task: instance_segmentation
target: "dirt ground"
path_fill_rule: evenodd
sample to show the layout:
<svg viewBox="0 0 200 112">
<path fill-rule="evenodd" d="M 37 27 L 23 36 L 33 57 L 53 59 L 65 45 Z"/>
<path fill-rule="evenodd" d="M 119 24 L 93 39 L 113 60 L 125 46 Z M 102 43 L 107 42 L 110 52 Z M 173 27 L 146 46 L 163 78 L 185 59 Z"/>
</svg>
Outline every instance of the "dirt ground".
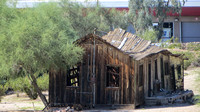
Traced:
<svg viewBox="0 0 200 112">
<path fill-rule="evenodd" d="M 17 97 L 17 94 L 13 94 L 4 96 L 0 104 L 0 112 L 3 111 L 10 111 L 25 110 L 42 110 L 44 107 L 42 102 L 38 97 L 36 100 L 32 100 L 24 93 L 19 93 L 19 97 Z M 48 94 L 48 92 L 43 92 L 43 93 L 46 97 Z"/>
<path fill-rule="evenodd" d="M 17 111 L 22 110 L 26 111 L 31 110 L 42 110 L 44 107 L 40 99 L 32 100 L 27 97 L 28 96 L 23 93 L 20 93 L 18 98 L 16 94 L 15 94 L 3 96 L 3 98 L 0 104 L 0 111 Z M 128 109 L 126 110 L 94 110 L 85 110 L 84 112 L 92 111 L 93 112 L 108 112 L 106 111 L 113 112 L 117 112 L 115 111 L 122 112 L 162 112 L 200 112 L 200 106 L 198 105 L 193 105 L 185 103 L 183 104 L 179 104 L 164 106 L 143 107 L 133 110 Z M 184 83 L 185 89 L 193 90 L 194 94 L 196 95 L 200 95 L 200 93 L 198 90 L 200 83 L 196 83 L 198 82 L 196 80 L 198 76 L 200 76 L 200 68 L 195 68 L 185 71 L 185 76 Z M 46 92 L 43 93 L 47 96 L 49 94 Z M 199 72 L 197 72 L 198 70 Z"/>
</svg>

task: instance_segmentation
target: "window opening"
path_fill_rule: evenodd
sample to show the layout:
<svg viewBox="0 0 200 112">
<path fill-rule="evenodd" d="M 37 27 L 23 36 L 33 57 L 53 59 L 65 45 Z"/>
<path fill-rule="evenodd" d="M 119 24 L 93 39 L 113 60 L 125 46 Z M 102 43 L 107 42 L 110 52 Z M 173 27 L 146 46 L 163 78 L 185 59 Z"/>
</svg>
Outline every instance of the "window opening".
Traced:
<svg viewBox="0 0 200 112">
<path fill-rule="evenodd" d="M 107 79 L 106 84 L 107 82 L 106 86 L 109 87 L 119 87 L 119 81 L 120 67 L 114 66 L 107 66 L 107 75 L 106 73 Z"/>
<path fill-rule="evenodd" d="M 157 68 L 157 60 L 155 60 L 155 79 L 158 79 L 158 75 Z"/>
<path fill-rule="evenodd" d="M 165 62 L 164 67 L 165 65 L 165 75 L 169 75 L 169 66 L 168 62 Z"/>
<path fill-rule="evenodd" d="M 160 64 L 161 68 L 161 84 L 162 88 L 166 88 L 164 86 L 164 70 L 163 63 L 164 65 L 163 60 L 163 58 L 160 58 L 160 62 L 161 66 Z"/>
<path fill-rule="evenodd" d="M 148 79 L 148 95 L 150 98 L 151 94 L 151 64 L 149 62 L 148 67 L 148 76 L 149 74 Z"/>
<path fill-rule="evenodd" d="M 177 69 L 178 79 L 182 78 L 181 77 L 181 65 L 177 65 Z"/>
<path fill-rule="evenodd" d="M 79 77 L 80 71 L 79 66 L 73 66 L 75 67 L 71 67 L 67 72 L 67 86 L 75 86 L 75 87 L 79 86 Z"/>
<path fill-rule="evenodd" d="M 174 67 L 175 69 L 174 65 L 171 65 L 171 75 L 172 87 L 175 92 L 176 88 L 176 83 L 175 76 L 175 72 Z"/>
<path fill-rule="evenodd" d="M 143 65 L 140 65 L 139 68 L 139 86 L 143 86 Z"/>
</svg>

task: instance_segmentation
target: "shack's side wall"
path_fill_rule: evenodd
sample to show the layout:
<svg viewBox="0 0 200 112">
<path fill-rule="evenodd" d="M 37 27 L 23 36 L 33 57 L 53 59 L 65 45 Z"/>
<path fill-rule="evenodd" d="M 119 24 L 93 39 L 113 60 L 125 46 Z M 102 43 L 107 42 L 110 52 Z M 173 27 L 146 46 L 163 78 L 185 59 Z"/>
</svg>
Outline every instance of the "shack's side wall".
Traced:
<svg viewBox="0 0 200 112">
<path fill-rule="evenodd" d="M 167 62 L 169 63 L 169 55 L 164 55 L 160 53 L 154 55 L 146 57 L 140 60 L 135 62 L 135 74 L 136 82 L 135 86 L 136 92 L 136 106 L 138 105 L 142 105 L 144 103 L 145 99 L 145 97 L 150 97 L 156 92 L 155 81 L 156 81 L 155 76 L 156 71 L 155 68 L 155 61 L 157 61 L 157 81 L 160 82 L 160 86 L 161 88 L 163 84 L 165 88 L 170 88 L 170 81 L 168 81 L 170 77 L 170 75 L 168 74 L 166 75 L 162 72 L 166 71 L 164 69 L 164 63 Z M 137 75 L 141 74 L 139 72 L 139 66 L 142 65 L 143 65 L 143 86 L 139 86 L 139 76 Z M 161 57 L 162 59 L 162 64 L 163 70 L 161 70 Z"/>
<path fill-rule="evenodd" d="M 172 56 L 170 56 L 170 66 L 174 66 L 175 78 L 176 84 L 175 87 L 176 85 L 176 90 L 184 90 L 184 60 L 181 58 L 176 57 Z M 180 69 L 179 67 L 180 65 Z"/>
<path fill-rule="evenodd" d="M 145 99 L 145 97 L 150 97 L 158 92 L 157 90 L 160 88 L 161 88 L 168 91 L 172 91 L 174 90 L 174 86 L 178 89 L 184 88 L 183 87 L 183 61 L 182 59 L 177 57 L 171 56 L 168 54 L 163 53 L 159 53 L 154 55 L 146 57 L 138 61 L 135 61 L 135 90 L 136 96 L 135 106 L 141 105 L 144 103 Z M 139 86 L 139 74 L 140 74 L 139 70 L 139 66 L 140 66 L 143 65 L 143 86 Z M 177 66 L 181 65 L 181 75 L 178 75 L 178 71 Z M 158 78 L 157 76 L 157 81 L 156 80 L 155 76 L 156 72 L 155 61 L 157 61 L 157 72 Z M 172 72 L 174 71 L 174 76 L 175 80 L 173 80 L 173 76 Z M 172 71 L 171 67 L 173 64 L 174 68 Z M 157 82 L 157 84 L 158 85 L 154 84 Z"/>
</svg>

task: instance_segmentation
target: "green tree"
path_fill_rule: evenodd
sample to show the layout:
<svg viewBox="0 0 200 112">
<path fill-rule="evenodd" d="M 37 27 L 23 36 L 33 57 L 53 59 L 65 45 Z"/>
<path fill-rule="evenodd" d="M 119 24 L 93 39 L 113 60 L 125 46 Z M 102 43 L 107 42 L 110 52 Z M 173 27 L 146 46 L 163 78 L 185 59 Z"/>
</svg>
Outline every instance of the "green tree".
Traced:
<svg viewBox="0 0 200 112">
<path fill-rule="evenodd" d="M 148 29 L 150 30 L 146 30 L 143 34 L 138 34 L 138 36 L 146 40 L 149 40 L 154 43 L 157 42 L 157 34 L 158 32 L 153 29 Z"/>
<path fill-rule="evenodd" d="M 17 18 L 17 14 L 19 14 L 18 11 L 13 8 L 9 8 L 6 4 L 6 1 L 8 0 L 1 0 L 0 3 L 0 30 L 1 28 L 0 33 L 0 40 L 1 44 L 0 44 L 4 49 L 5 50 L 9 50 L 9 51 L 13 48 L 9 48 L 9 46 L 13 46 L 7 42 L 9 41 L 5 41 L 6 37 L 4 34 L 8 34 L 10 33 L 8 29 L 7 31 L 9 25 L 11 22 L 12 21 L 16 18 Z M 10 66 L 12 66 L 8 58 L 7 59 L 3 59 L 4 56 L 9 57 L 10 57 L 10 54 L 6 54 L 5 51 L 0 50 L 0 78 L 3 79 L 1 78 L 5 78 L 11 73 L 5 73 L 5 71 L 9 71 L 12 67 Z M 7 63 L 5 64 L 9 66 L 10 67 L 5 67 L 3 64 L 3 63 Z M 6 45 L 8 46 L 5 46 Z"/>
<path fill-rule="evenodd" d="M 182 0 L 182 2 L 179 0 L 130 0 L 129 3 L 129 21 L 134 27 L 136 31 L 136 33 L 140 34 L 145 32 L 147 30 L 152 26 L 152 17 L 155 16 L 155 18 L 158 18 L 158 27 L 156 30 L 158 31 L 157 36 L 158 39 L 160 39 L 162 35 L 163 31 L 163 26 L 164 20 L 168 17 L 169 17 L 168 13 L 176 14 L 180 14 L 182 10 L 181 11 L 181 6 L 184 5 L 185 1 L 186 0 Z M 153 13 L 155 10 L 155 15 L 153 15 Z"/>
<path fill-rule="evenodd" d="M 10 17 L 8 22 L 4 22 L 8 19 L 4 17 L 0 19 L 1 26 L 0 37 L 0 69 L 2 74 L 6 74 L 7 76 L 18 71 L 19 68 L 22 68 L 29 77 L 33 85 L 45 106 L 49 106 L 45 97 L 41 92 L 40 88 L 38 87 L 36 79 L 34 73 L 41 71 L 41 72 L 52 69 L 57 70 L 61 69 L 65 69 L 72 65 L 74 65 L 82 60 L 83 49 L 77 46 L 72 43 L 76 38 L 77 40 L 76 32 L 73 30 L 69 19 L 65 17 L 65 14 L 61 8 L 55 3 L 49 3 L 47 4 L 42 4 L 34 8 L 28 9 L 24 9 L 18 12 L 16 8 L 9 8 L 2 4 L 2 6 L 6 7 L 5 9 L 15 13 L 11 17 L 10 14 L 4 11 L 0 12 Z"/>
<path fill-rule="evenodd" d="M 103 18 L 102 22 L 103 22 L 108 26 L 106 27 L 111 27 L 106 31 L 110 30 L 109 31 L 115 30 L 113 29 L 118 28 L 126 29 L 128 25 L 128 15 L 126 11 L 117 11 L 119 10 L 112 8 L 114 9 L 102 8 L 101 9 L 101 14 Z"/>
<path fill-rule="evenodd" d="M 180 15 L 182 11 L 182 5 L 184 5 L 185 1 L 185 0 L 180 1 L 182 0 L 158 0 L 160 1 L 155 1 L 154 4 L 155 14 L 155 18 L 159 19 L 158 20 L 158 29 L 157 27 L 158 33 L 158 39 L 160 40 L 163 33 L 163 28 L 164 20 L 168 18 L 166 17 L 170 17 L 169 16 L 168 14 L 170 13 L 174 14 L 178 14 Z"/>
<path fill-rule="evenodd" d="M 98 29 L 98 31 L 108 32 L 109 31 L 119 27 L 124 28 L 126 28 L 128 24 L 127 21 L 127 12 L 122 12 L 124 11 L 118 12 L 116 9 L 102 8 L 100 4 L 92 5 L 87 2 L 85 2 L 85 5 L 78 3 L 74 2 L 70 2 L 67 0 L 63 0 L 60 4 L 60 5 L 63 9 L 65 11 L 65 15 L 70 21 L 74 30 L 77 31 L 79 37 L 82 37 L 89 33 L 93 32 L 95 30 L 93 29 Z"/>
<path fill-rule="evenodd" d="M 153 14 L 151 10 L 150 12 L 150 8 L 154 7 L 153 6 L 154 0 L 130 0 L 129 3 L 129 21 L 133 26 L 136 32 L 136 34 L 141 34 L 143 33 L 147 30 L 152 26 L 152 14 Z"/>
</svg>

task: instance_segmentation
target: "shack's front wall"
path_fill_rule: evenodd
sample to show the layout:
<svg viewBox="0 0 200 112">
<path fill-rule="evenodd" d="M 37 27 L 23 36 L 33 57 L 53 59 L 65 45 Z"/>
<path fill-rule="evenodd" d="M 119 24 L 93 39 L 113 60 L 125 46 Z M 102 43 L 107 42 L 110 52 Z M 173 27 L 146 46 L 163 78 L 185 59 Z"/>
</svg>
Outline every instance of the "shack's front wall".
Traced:
<svg viewBox="0 0 200 112">
<path fill-rule="evenodd" d="M 128 55 L 124 54 L 120 51 L 115 48 L 100 41 L 96 40 L 95 41 L 95 55 L 94 52 L 94 40 L 90 39 L 81 44 L 81 45 L 85 50 L 85 54 L 83 64 L 82 62 L 81 67 L 80 76 L 81 74 L 80 84 L 79 89 L 80 87 L 80 96 L 82 98 L 84 97 L 84 93 L 81 93 L 82 92 L 92 92 L 93 87 L 90 85 L 94 84 L 85 79 L 89 76 L 90 77 L 89 81 L 90 80 L 92 76 L 93 58 L 94 54 L 95 56 L 95 73 L 96 77 L 95 82 L 96 86 L 95 95 L 96 93 L 95 99 L 95 103 L 98 104 L 134 104 L 134 63 L 133 61 Z M 119 79 L 119 86 L 117 87 L 107 87 L 106 82 L 109 79 L 106 79 L 107 71 L 107 66 L 119 67 L 120 68 Z M 83 100 L 79 102 L 81 103 L 88 103 Z M 90 97 L 91 101 L 93 101 L 93 97 Z"/>
<path fill-rule="evenodd" d="M 70 104 L 93 104 L 93 101 L 95 101 L 95 104 L 134 104 L 135 95 L 134 86 L 134 63 L 133 59 L 128 56 L 130 55 L 125 54 L 117 49 L 97 39 L 96 38 L 94 47 L 94 38 L 89 38 L 82 42 L 81 42 L 80 46 L 84 47 L 85 53 L 82 63 L 78 67 L 79 69 L 78 86 L 67 86 L 66 78 L 66 72 L 61 74 L 57 72 L 50 72 L 50 89 L 49 91 L 50 99 L 49 99 L 51 106 L 59 106 Z M 117 87 L 107 86 L 107 71 L 108 67 L 119 67 L 119 79 Z M 93 65 L 95 62 L 95 75 L 96 79 L 92 78 L 93 72 Z M 95 93 L 93 92 L 94 88 L 93 84 L 95 84 Z M 93 93 L 96 95 L 94 100 Z"/>
<path fill-rule="evenodd" d="M 69 95 L 71 96 L 66 95 L 66 72 L 64 71 L 60 71 L 62 70 L 58 71 L 50 70 L 49 75 L 49 100 L 50 106 L 66 106 L 66 103 L 65 103 L 67 99 L 66 97 L 72 97 L 74 94 Z"/>
</svg>

